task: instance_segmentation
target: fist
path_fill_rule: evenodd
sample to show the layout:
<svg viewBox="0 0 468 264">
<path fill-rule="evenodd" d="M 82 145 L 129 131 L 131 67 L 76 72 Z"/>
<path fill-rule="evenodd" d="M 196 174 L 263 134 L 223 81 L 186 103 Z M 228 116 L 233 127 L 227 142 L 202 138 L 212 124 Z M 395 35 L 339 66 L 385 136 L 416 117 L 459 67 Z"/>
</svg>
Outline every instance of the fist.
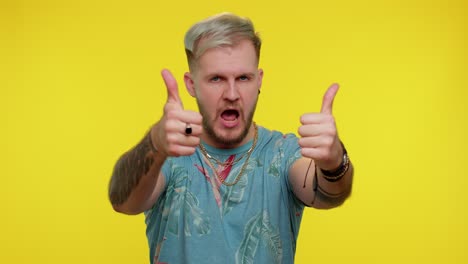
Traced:
<svg viewBox="0 0 468 264">
<path fill-rule="evenodd" d="M 200 142 L 200 136 L 202 133 L 202 117 L 200 113 L 188 110 L 184 110 L 182 102 L 179 95 L 177 82 L 169 70 L 163 70 L 161 74 L 167 89 L 167 100 L 164 106 L 163 116 L 159 122 L 152 128 L 151 133 L 152 141 L 158 151 L 168 156 L 183 156 L 193 154 Z M 186 133 L 186 127 L 190 127 L 191 133 Z"/>
<path fill-rule="evenodd" d="M 302 125 L 299 127 L 298 132 L 301 137 L 299 140 L 299 144 L 301 148 L 301 154 L 305 157 L 313 159 L 318 167 L 325 170 L 333 170 L 339 167 L 342 161 L 343 151 L 338 137 L 337 130 L 334 118 L 332 114 L 333 101 L 339 88 L 338 84 L 333 84 L 328 89 L 324 96 L 320 113 L 308 113 L 301 116 L 300 120 Z"/>
</svg>

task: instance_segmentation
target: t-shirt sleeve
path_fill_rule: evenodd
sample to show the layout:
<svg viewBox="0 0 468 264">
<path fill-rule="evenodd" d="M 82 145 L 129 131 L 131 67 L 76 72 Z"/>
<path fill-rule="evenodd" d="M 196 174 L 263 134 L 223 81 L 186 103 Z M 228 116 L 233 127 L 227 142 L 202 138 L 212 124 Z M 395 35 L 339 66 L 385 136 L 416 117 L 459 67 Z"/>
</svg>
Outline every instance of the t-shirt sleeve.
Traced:
<svg viewBox="0 0 468 264">
<path fill-rule="evenodd" d="M 284 154 L 284 161 L 283 159 L 284 165 L 283 164 L 284 171 L 282 172 L 286 175 L 290 174 L 289 173 L 289 170 L 296 160 L 297 160 L 302 157 L 301 152 L 301 147 L 299 146 L 298 139 L 295 134 L 287 134 L 283 136 L 284 140 L 282 150 Z"/>
<path fill-rule="evenodd" d="M 283 137 L 283 143 L 281 147 L 281 151 L 283 156 L 283 165 L 282 163 L 283 172 L 282 172 L 285 177 L 285 180 L 289 190 L 291 190 L 291 187 L 289 181 L 289 171 L 291 167 L 298 159 L 302 157 L 301 153 L 301 149 L 299 145 L 298 144 L 298 139 L 296 135 L 289 133 L 291 134 L 285 134 Z"/>
<path fill-rule="evenodd" d="M 171 178 L 172 172 L 171 168 L 173 163 L 172 158 L 167 158 L 163 165 L 161 169 L 161 173 L 164 178 L 165 182 L 164 190 L 165 189 L 166 189 Z M 145 215 L 151 215 L 152 211 L 158 202 L 156 201 L 151 208 L 146 211 L 145 210 Z"/>
</svg>

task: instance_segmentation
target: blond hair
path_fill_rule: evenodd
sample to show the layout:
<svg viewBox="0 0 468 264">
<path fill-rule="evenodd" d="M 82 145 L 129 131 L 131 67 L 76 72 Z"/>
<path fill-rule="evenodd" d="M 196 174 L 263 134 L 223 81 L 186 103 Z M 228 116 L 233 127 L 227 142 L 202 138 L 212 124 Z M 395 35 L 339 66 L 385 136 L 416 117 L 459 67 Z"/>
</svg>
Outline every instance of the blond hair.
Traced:
<svg viewBox="0 0 468 264">
<path fill-rule="evenodd" d="M 261 44 L 261 40 L 257 32 L 255 32 L 254 26 L 250 19 L 237 16 L 231 13 L 222 13 L 203 20 L 193 25 L 186 33 L 184 41 L 187 58 L 190 70 L 195 70 L 197 61 L 208 49 L 225 46 L 235 46 L 239 41 L 247 39 L 251 41 L 255 49 L 257 57 L 257 62 L 259 61 Z"/>
</svg>

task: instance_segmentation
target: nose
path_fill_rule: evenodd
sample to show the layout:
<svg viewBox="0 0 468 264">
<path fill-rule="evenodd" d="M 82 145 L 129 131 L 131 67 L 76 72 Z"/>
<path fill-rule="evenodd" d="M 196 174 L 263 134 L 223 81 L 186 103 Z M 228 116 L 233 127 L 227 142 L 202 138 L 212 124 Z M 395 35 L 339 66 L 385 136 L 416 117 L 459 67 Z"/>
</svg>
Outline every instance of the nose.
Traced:
<svg viewBox="0 0 468 264">
<path fill-rule="evenodd" d="M 237 86 L 236 88 L 236 83 L 233 81 L 229 82 L 228 82 L 225 88 L 224 93 L 223 95 L 225 99 L 231 101 L 235 101 L 239 99 L 240 95 Z"/>
</svg>

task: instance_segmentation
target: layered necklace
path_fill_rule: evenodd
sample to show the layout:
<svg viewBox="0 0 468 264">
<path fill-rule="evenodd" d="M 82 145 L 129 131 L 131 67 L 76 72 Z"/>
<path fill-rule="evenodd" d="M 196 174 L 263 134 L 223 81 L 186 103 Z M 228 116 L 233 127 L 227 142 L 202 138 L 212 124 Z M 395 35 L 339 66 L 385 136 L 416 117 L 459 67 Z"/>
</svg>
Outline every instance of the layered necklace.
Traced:
<svg viewBox="0 0 468 264">
<path fill-rule="evenodd" d="M 252 145 L 247 152 L 243 153 L 240 157 L 234 160 L 224 161 L 225 162 L 220 161 L 208 153 L 204 146 L 201 143 L 199 146 L 202 153 L 208 162 L 208 164 L 217 177 L 221 183 L 227 186 L 231 186 L 235 185 L 239 181 L 247 166 L 251 155 L 257 143 L 258 137 L 258 130 L 257 126 L 254 121 L 254 137 Z M 247 157 L 244 162 L 239 173 L 236 177 L 233 182 L 225 182 L 227 175 L 224 179 L 219 175 L 212 162 L 210 161 L 213 160 L 217 164 L 221 166 L 227 167 L 228 166 L 232 166 L 244 158 L 247 154 Z"/>
</svg>

